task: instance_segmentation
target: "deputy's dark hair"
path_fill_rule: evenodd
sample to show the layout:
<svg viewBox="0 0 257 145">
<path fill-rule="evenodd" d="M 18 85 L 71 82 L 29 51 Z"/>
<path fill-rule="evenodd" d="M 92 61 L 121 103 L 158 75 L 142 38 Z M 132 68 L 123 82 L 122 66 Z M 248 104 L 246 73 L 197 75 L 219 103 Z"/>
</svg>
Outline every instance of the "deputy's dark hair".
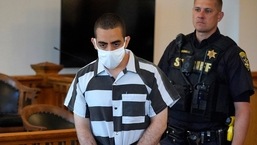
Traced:
<svg viewBox="0 0 257 145">
<path fill-rule="evenodd" d="M 113 29 L 119 27 L 121 28 L 123 37 L 127 36 L 126 35 L 126 28 L 124 20 L 117 14 L 113 13 L 105 13 L 97 19 L 94 25 L 94 33 L 96 38 L 96 29 L 99 28 L 106 29 L 104 30 Z"/>
<path fill-rule="evenodd" d="M 220 11 L 222 11 L 223 3 L 223 1 L 221 0 L 217 0 L 217 6 Z"/>
</svg>

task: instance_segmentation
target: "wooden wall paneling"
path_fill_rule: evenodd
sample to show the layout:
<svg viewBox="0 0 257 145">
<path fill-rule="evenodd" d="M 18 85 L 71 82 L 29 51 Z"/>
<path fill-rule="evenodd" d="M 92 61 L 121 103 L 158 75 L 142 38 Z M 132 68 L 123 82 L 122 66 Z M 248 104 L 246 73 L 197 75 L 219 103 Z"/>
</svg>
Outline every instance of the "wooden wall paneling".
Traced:
<svg viewBox="0 0 257 145">
<path fill-rule="evenodd" d="M 247 134 L 246 140 L 244 144 L 245 145 L 255 145 L 257 142 L 257 136 L 256 138 L 257 132 L 257 73 L 253 73 L 253 77 L 254 81 L 253 80 L 255 90 L 255 94 L 252 96 L 251 97 L 250 108 L 251 106 L 251 115 L 249 128 Z"/>
</svg>

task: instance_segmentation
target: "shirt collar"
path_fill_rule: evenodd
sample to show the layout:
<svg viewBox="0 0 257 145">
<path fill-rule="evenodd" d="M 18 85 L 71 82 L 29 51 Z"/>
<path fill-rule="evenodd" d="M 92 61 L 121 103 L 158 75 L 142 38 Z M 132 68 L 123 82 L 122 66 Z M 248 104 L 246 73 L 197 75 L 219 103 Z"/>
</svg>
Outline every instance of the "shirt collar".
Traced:
<svg viewBox="0 0 257 145">
<path fill-rule="evenodd" d="M 130 53 L 129 58 L 129 59 L 128 63 L 126 67 L 127 71 L 135 72 L 136 74 L 136 67 L 135 62 L 136 64 L 135 57 L 135 56 L 132 51 L 127 49 L 126 52 L 129 53 Z"/>
<path fill-rule="evenodd" d="M 209 38 L 203 40 L 201 41 L 203 42 L 199 43 L 196 37 L 196 31 L 194 31 L 193 38 L 192 36 L 194 46 L 197 48 L 202 48 L 204 46 L 211 44 L 219 38 L 220 34 L 220 32 L 218 28 L 217 29 Z"/>
<path fill-rule="evenodd" d="M 105 68 L 102 63 L 101 64 L 98 58 L 96 62 L 96 69 L 97 67 L 96 71 L 95 69 L 96 75 L 101 73 L 105 71 Z"/>
</svg>

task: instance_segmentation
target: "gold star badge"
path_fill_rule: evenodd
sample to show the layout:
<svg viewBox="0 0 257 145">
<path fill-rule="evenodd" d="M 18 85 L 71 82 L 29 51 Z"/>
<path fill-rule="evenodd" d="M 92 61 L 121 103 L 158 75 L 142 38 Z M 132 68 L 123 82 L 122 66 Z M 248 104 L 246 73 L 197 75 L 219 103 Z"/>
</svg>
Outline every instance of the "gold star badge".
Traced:
<svg viewBox="0 0 257 145">
<path fill-rule="evenodd" d="M 210 58 L 208 59 L 215 58 L 215 56 L 217 53 L 213 50 L 209 50 L 207 54 L 207 56 Z"/>
</svg>

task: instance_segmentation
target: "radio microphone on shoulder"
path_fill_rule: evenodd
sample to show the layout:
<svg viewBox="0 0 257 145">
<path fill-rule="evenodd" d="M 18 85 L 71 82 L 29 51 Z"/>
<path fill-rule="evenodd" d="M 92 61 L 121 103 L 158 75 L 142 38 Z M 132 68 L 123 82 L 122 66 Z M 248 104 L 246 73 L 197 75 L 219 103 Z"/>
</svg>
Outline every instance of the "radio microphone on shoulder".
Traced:
<svg viewBox="0 0 257 145">
<path fill-rule="evenodd" d="M 180 50 L 184 42 L 185 36 L 185 35 L 181 33 L 177 35 L 176 38 L 176 43 L 179 48 Z"/>
</svg>

